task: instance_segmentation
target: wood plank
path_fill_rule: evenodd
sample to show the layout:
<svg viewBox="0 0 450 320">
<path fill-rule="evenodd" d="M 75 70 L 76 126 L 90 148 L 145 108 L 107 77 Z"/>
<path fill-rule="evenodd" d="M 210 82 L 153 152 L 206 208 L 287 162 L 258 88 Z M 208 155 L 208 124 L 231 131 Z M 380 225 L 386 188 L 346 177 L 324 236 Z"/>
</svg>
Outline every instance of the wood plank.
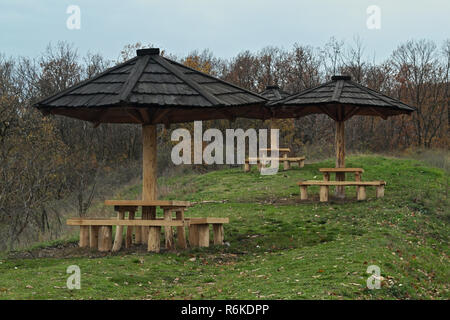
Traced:
<svg viewBox="0 0 450 320">
<path fill-rule="evenodd" d="M 66 222 L 67 225 L 74 226 L 114 226 L 112 225 L 121 226 L 168 226 L 177 227 L 185 225 L 183 221 L 174 220 L 170 221 L 166 221 L 158 219 L 152 220 L 142 220 L 138 219 L 134 220 L 127 220 L 105 219 L 79 219 L 75 218 L 73 219 L 68 219 Z"/>
<path fill-rule="evenodd" d="M 220 224 L 229 223 L 229 218 L 221 218 L 211 217 L 207 217 L 205 218 L 185 218 L 185 222 L 186 220 L 190 225 L 201 224 L 214 224 L 218 223 Z"/>
<path fill-rule="evenodd" d="M 223 224 L 213 224 L 214 243 L 216 245 L 223 245 L 224 235 L 224 231 Z"/>
<path fill-rule="evenodd" d="M 319 171 L 322 172 L 329 172 L 327 173 L 335 172 L 348 172 L 353 173 L 357 172 L 360 173 L 364 173 L 364 169 L 360 168 L 319 168 Z"/>
<path fill-rule="evenodd" d="M 84 248 L 88 247 L 89 245 L 89 226 L 80 226 L 80 232 L 79 247 Z"/>
<path fill-rule="evenodd" d="M 89 245 L 90 248 L 93 249 L 97 249 L 98 247 L 98 246 L 99 226 L 90 226 Z"/>
<path fill-rule="evenodd" d="M 158 253 L 160 250 L 160 243 L 161 227 L 159 226 L 151 226 L 150 228 L 149 226 L 148 241 L 148 251 Z"/>
<path fill-rule="evenodd" d="M 100 226 L 99 231 L 98 250 L 102 252 L 110 251 L 112 246 L 112 226 Z"/>
<path fill-rule="evenodd" d="M 116 227 L 116 230 L 114 242 L 112 249 L 113 252 L 119 251 L 121 248 L 123 240 L 123 226 L 120 226 L 120 225 Z M 118 220 L 123 220 L 124 218 L 124 211 L 120 211 L 118 214 Z"/>
<path fill-rule="evenodd" d="M 186 249 L 187 248 L 186 235 L 185 230 L 185 226 L 180 226 L 182 227 L 177 227 L 177 243 L 178 247 L 182 249 Z M 180 209 L 176 211 L 176 219 L 180 221 L 184 221 L 184 209 Z"/>
<path fill-rule="evenodd" d="M 201 247 L 209 247 L 209 224 L 199 224 L 197 225 L 198 239 L 198 246 Z"/>
<path fill-rule="evenodd" d="M 187 207 L 192 205 L 189 201 L 169 200 L 105 200 L 104 205 L 115 206 L 162 206 L 183 207 Z"/>
<path fill-rule="evenodd" d="M 189 226 L 189 243 L 191 247 L 197 247 L 198 245 L 198 225 L 194 224 L 190 225 Z"/>
<path fill-rule="evenodd" d="M 305 157 L 286 157 L 288 158 L 283 157 L 279 157 L 277 158 L 273 157 L 269 157 L 257 158 L 252 157 L 245 160 L 246 163 L 252 162 L 256 163 L 257 162 L 265 161 L 269 161 L 278 159 L 279 162 L 287 161 L 292 162 L 296 162 L 300 161 L 305 160 Z"/>
<path fill-rule="evenodd" d="M 136 229 L 132 226 L 128 225 L 127 227 L 126 234 L 126 239 L 125 244 L 126 248 L 130 248 L 133 242 L 133 229 Z M 135 216 L 135 212 L 134 211 L 130 211 L 128 216 L 128 220 L 134 220 Z"/>
<path fill-rule="evenodd" d="M 308 180 L 306 181 L 302 181 L 297 183 L 299 186 L 306 185 L 306 186 L 311 185 L 315 185 L 322 186 L 320 185 L 337 186 L 375 186 L 384 185 L 387 183 L 384 181 L 328 181 L 312 180 Z"/>
<path fill-rule="evenodd" d="M 175 248 L 174 243 L 173 231 L 171 226 L 165 226 L 164 229 L 165 242 L 165 246 L 167 250 L 172 250 Z M 169 209 L 165 209 L 164 212 L 164 220 L 167 221 L 172 221 L 172 211 Z"/>
</svg>

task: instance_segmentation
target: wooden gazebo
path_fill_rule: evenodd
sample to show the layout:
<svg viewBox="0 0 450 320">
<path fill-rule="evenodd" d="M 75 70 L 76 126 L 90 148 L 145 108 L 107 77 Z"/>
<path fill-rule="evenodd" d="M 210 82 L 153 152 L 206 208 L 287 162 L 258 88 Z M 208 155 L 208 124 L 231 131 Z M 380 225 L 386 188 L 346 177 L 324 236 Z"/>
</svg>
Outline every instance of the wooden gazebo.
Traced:
<svg viewBox="0 0 450 320">
<path fill-rule="evenodd" d="M 55 95 L 38 102 L 35 106 L 46 115 L 61 115 L 92 122 L 96 127 L 102 123 L 134 123 L 142 126 L 143 153 L 143 183 L 141 207 L 143 219 L 155 219 L 156 209 L 154 205 L 157 197 L 157 136 L 156 125 L 187 122 L 197 120 L 228 119 L 233 120 L 238 117 L 258 119 L 270 119 L 270 110 L 264 105 L 268 100 L 259 95 L 161 56 L 158 48 L 137 50 L 137 56 L 106 71 L 92 78 L 75 85 Z M 107 203 L 120 208 L 120 203 Z M 168 203 L 166 207 L 174 206 Z"/>
<path fill-rule="evenodd" d="M 297 118 L 313 114 L 326 114 L 335 121 L 336 125 L 335 145 L 336 157 L 336 168 L 345 168 L 345 146 L 344 125 L 345 121 L 356 115 L 365 116 L 376 116 L 385 119 L 391 116 L 411 113 L 416 110 L 400 101 L 390 97 L 352 81 L 350 76 L 342 75 L 331 77 L 331 81 L 290 96 L 284 99 L 272 101 L 267 104 L 271 107 L 272 117 L 277 118 Z M 338 197 L 343 197 L 343 189 L 339 188 L 337 194 Z M 336 180 L 343 180 L 343 176 L 336 174 Z"/>
</svg>

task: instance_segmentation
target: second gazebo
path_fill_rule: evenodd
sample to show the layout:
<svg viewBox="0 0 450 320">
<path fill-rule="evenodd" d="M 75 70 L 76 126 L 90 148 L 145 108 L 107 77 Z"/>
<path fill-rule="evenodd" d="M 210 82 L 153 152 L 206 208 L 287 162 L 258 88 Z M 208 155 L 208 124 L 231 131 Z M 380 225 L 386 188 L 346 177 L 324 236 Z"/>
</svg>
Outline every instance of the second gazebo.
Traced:
<svg viewBox="0 0 450 320">
<path fill-rule="evenodd" d="M 336 125 L 335 145 L 336 157 L 336 168 L 345 168 L 345 144 L 344 125 L 345 121 L 356 115 L 367 116 L 376 116 L 386 119 L 391 116 L 406 114 L 411 114 L 415 109 L 397 100 L 352 81 L 350 76 L 340 76 L 333 76 L 329 82 L 313 88 L 305 90 L 281 100 L 274 101 L 269 103 L 274 118 L 297 118 L 312 114 L 326 114 L 335 121 Z M 343 188 L 337 188 L 337 196 L 342 198 L 344 194 Z M 344 180 L 344 176 L 336 174 L 336 180 Z"/>
</svg>

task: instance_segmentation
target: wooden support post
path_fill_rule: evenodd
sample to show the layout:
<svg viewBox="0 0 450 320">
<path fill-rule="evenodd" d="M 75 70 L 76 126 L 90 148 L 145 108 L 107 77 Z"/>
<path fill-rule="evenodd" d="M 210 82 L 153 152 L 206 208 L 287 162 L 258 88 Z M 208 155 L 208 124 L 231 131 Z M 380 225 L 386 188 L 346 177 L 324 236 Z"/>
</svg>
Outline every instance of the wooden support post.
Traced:
<svg viewBox="0 0 450 320">
<path fill-rule="evenodd" d="M 257 167 L 258 171 L 261 171 L 263 165 L 259 159 L 257 162 Z"/>
<path fill-rule="evenodd" d="M 249 163 L 245 163 L 244 166 L 244 172 L 249 172 L 251 167 L 250 168 L 250 164 Z"/>
<path fill-rule="evenodd" d="M 199 247 L 209 247 L 209 224 L 199 224 L 198 226 L 197 224 L 198 238 L 198 243 Z"/>
<path fill-rule="evenodd" d="M 143 181 L 142 200 L 156 200 L 157 196 L 157 134 L 156 125 L 143 125 L 142 128 L 143 158 Z M 156 208 L 142 207 L 142 219 L 156 219 Z M 141 243 L 147 242 L 149 238 L 149 227 L 141 227 Z"/>
<path fill-rule="evenodd" d="M 344 121 L 336 121 L 336 134 L 335 138 L 336 150 L 336 168 L 345 168 L 345 128 Z M 341 198 L 345 198 L 345 186 L 336 186 L 336 197 Z M 345 181 L 345 173 L 336 173 L 336 181 Z"/>
<path fill-rule="evenodd" d="M 320 202 L 328 202 L 329 192 L 329 186 L 320 186 Z"/>
<path fill-rule="evenodd" d="M 214 245 L 223 245 L 224 235 L 224 229 L 223 224 L 213 224 L 214 243 Z"/>
<path fill-rule="evenodd" d="M 189 243 L 191 247 L 196 247 L 199 245 L 198 230 L 198 225 L 189 225 Z"/>
<path fill-rule="evenodd" d="M 357 196 L 357 200 L 363 201 L 361 200 L 366 200 L 366 187 L 364 186 L 359 186 Z"/>
<path fill-rule="evenodd" d="M 308 198 L 307 190 L 307 186 L 301 185 L 300 188 L 300 195 L 301 200 L 307 200 Z"/>
<path fill-rule="evenodd" d="M 178 247 L 182 249 L 186 249 L 187 247 L 186 239 L 185 228 L 184 226 L 180 226 L 182 227 L 177 227 L 177 243 Z M 180 210 L 176 211 L 176 220 L 179 220 L 184 221 L 184 209 L 178 209 Z"/>
<path fill-rule="evenodd" d="M 133 226 L 127 226 L 126 235 L 125 246 L 126 248 L 130 248 L 133 242 Z M 135 216 L 135 212 L 133 211 L 129 211 L 128 218 L 130 220 L 134 220 Z"/>
<path fill-rule="evenodd" d="M 148 240 L 148 251 L 157 253 L 160 252 L 160 241 L 161 227 L 159 226 L 151 226 L 149 227 Z"/>
<path fill-rule="evenodd" d="M 89 226 L 80 226 L 80 234 L 79 247 L 84 248 L 89 246 Z"/>
<path fill-rule="evenodd" d="M 100 226 L 99 230 L 98 249 L 100 252 L 110 251 L 112 247 L 112 226 Z"/>
<path fill-rule="evenodd" d="M 170 226 L 165 226 L 164 229 L 165 242 L 165 246 L 167 250 L 172 250 L 175 248 L 174 243 L 172 227 Z M 164 220 L 171 221 L 172 219 L 172 210 L 170 209 L 166 209 L 165 207 L 164 212 Z"/>
<path fill-rule="evenodd" d="M 376 191 L 376 197 L 379 198 L 385 197 L 384 196 L 384 185 L 379 185 L 381 186 L 377 186 Z"/>
<path fill-rule="evenodd" d="M 325 172 L 323 175 L 323 180 L 326 181 L 330 181 L 330 173 L 329 172 Z"/>
<path fill-rule="evenodd" d="M 121 249 L 123 240 L 123 226 L 116 226 L 116 229 L 114 243 L 112 249 L 113 252 L 119 251 Z M 124 218 L 124 211 L 119 211 L 118 213 L 118 217 L 117 217 L 119 220 L 123 220 Z"/>
<path fill-rule="evenodd" d="M 99 230 L 99 226 L 90 226 L 89 244 L 89 247 L 93 249 L 95 248 L 96 250 L 98 247 L 98 242 Z"/>
</svg>

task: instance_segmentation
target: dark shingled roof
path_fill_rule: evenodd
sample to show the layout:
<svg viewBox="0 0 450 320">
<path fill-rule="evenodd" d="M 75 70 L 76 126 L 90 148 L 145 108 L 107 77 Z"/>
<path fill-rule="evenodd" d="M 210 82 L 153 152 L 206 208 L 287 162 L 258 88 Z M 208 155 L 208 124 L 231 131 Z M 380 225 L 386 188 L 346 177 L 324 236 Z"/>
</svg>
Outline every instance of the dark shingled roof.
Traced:
<svg viewBox="0 0 450 320">
<path fill-rule="evenodd" d="M 264 91 L 259 94 L 270 101 L 275 101 L 283 99 L 288 97 L 289 95 L 288 93 L 280 89 L 279 86 L 275 85 L 268 85 Z"/>
<path fill-rule="evenodd" d="M 137 50 L 137 56 L 98 75 L 39 102 L 35 106 L 45 113 L 64 115 L 98 123 L 105 122 L 132 123 L 161 123 L 180 122 L 221 118 L 233 118 L 243 116 L 253 118 L 269 118 L 268 109 L 263 107 L 267 100 L 259 95 L 234 85 L 188 67 L 159 55 L 159 49 L 154 48 Z"/>
<path fill-rule="evenodd" d="M 316 87 L 308 89 L 278 101 L 269 102 L 275 117 L 286 118 L 303 116 L 316 113 L 324 113 L 336 120 L 346 120 L 355 115 L 365 115 L 387 117 L 400 114 L 408 114 L 416 110 L 398 100 L 397 100 L 352 81 L 350 76 L 333 76 L 331 81 Z"/>
</svg>

